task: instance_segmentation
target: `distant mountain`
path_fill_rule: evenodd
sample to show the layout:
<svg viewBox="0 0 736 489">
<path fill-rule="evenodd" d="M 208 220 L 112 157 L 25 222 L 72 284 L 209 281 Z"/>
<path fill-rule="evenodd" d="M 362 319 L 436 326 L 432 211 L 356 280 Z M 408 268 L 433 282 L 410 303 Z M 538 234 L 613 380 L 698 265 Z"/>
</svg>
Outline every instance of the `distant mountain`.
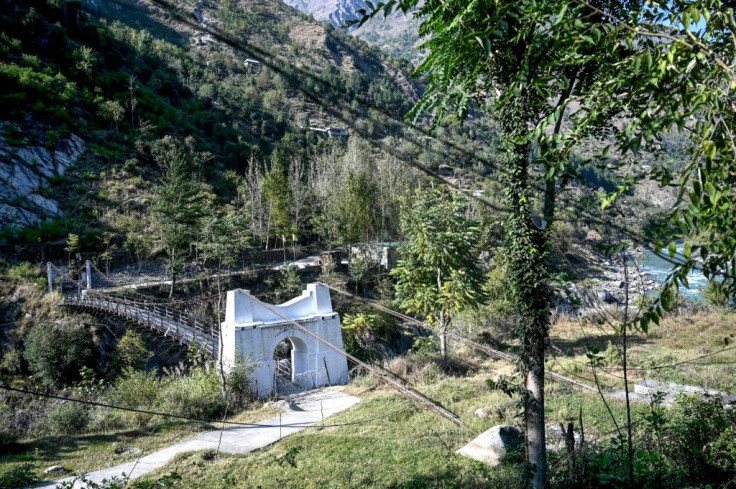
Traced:
<svg viewBox="0 0 736 489">
<path fill-rule="evenodd" d="M 404 59 L 416 64 L 423 58 L 424 54 L 417 49 L 419 44 L 418 29 L 420 22 L 410 15 L 396 13 L 385 19 L 379 17 L 358 28 L 348 28 L 346 31 L 382 49 L 394 57 Z M 342 27 L 349 21 L 359 19 L 358 9 L 368 9 L 368 3 L 364 0 L 283 0 L 289 5 L 303 12 L 313 16 L 317 21 L 326 21 L 336 27 Z"/>
</svg>

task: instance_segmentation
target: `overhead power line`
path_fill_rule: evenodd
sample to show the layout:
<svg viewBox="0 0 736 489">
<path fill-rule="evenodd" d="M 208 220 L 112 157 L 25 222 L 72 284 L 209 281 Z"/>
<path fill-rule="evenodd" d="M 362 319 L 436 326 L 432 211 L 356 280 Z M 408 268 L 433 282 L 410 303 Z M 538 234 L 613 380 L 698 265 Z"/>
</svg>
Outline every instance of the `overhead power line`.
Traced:
<svg viewBox="0 0 736 489">
<path fill-rule="evenodd" d="M 354 123 L 355 118 L 348 116 L 353 112 L 349 105 L 342 101 L 327 103 L 321 95 L 308 89 L 291 73 L 297 73 L 333 90 L 337 88 L 327 80 L 303 67 L 299 67 L 278 56 L 242 39 L 238 39 L 214 27 L 203 26 L 184 15 L 180 9 L 164 0 L 149 0 L 181 23 L 192 29 L 209 34 L 235 50 L 240 51 L 288 79 L 295 88 L 359 134 L 372 145 L 397 158 L 401 163 L 411 166 L 447 186 L 470 197 L 485 206 L 502 213 L 507 213 L 508 209 L 464 189 L 414 160 L 408 160 L 391 145 L 379 143 Z M 621 232 L 635 243 L 656 253 L 659 257 L 675 266 L 681 266 L 685 263 L 676 260 L 668 255 L 655 251 L 655 245 L 651 238 L 627 227 L 591 214 L 588 207 L 580 205 L 578 201 L 568 201 L 561 199 L 566 205 L 570 205 L 580 213 L 580 218 L 574 221 L 603 225 Z M 390 122 L 420 133 L 424 137 L 429 136 L 430 132 L 419 126 L 397 118 L 359 94 L 356 98 L 358 104 L 382 115 Z M 481 157 L 458 144 L 435 135 L 434 139 L 442 142 L 447 148 L 479 161 L 487 167 L 496 171 L 502 170 L 495 162 Z M 111 1 L 125 8 L 134 8 L 128 3 L 118 0 Z M 417 140 L 406 139 L 416 147 L 422 147 L 418 137 Z M 717 274 L 729 278 L 733 278 L 727 271 L 719 270 Z M 543 187 L 533 183 L 532 188 L 538 191 L 544 191 Z M 692 268 L 702 271 L 702 267 L 696 265 Z M 336 104 L 341 109 L 337 111 Z"/>
<path fill-rule="evenodd" d="M 411 387 L 408 382 L 389 371 L 385 372 L 360 360 L 343 349 L 336 346 L 326 340 L 319 335 L 311 331 L 292 319 L 284 315 L 282 312 L 271 305 L 263 302 L 246 291 L 242 291 L 252 300 L 258 304 L 276 315 L 280 318 L 293 326 L 303 333 L 314 339 L 372 374 L 377 380 L 393 388 L 407 397 L 434 412 L 460 426 L 463 424 L 462 419 L 457 415 L 430 398 Z"/>
</svg>

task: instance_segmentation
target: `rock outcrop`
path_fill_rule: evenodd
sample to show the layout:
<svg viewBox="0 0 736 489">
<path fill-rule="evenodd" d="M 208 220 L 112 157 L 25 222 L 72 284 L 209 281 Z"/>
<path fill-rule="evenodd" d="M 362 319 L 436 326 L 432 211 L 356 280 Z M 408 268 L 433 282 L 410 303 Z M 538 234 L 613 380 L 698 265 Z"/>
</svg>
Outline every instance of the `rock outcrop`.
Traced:
<svg viewBox="0 0 736 489">
<path fill-rule="evenodd" d="M 58 203 L 49 191 L 52 179 L 64 176 L 67 169 L 76 162 L 85 149 L 84 141 L 75 134 L 68 139 L 64 140 L 53 150 L 41 146 L 19 147 L 12 146 L 0 135 L 0 226 L 11 225 L 22 227 L 35 225 L 48 218 L 59 217 L 63 215 Z"/>
</svg>

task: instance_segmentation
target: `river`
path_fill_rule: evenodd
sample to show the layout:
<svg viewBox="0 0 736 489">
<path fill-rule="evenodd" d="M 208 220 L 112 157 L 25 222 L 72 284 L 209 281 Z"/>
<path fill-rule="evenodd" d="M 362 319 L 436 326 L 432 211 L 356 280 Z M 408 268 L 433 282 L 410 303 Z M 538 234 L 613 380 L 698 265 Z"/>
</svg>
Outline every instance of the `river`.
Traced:
<svg viewBox="0 0 736 489">
<path fill-rule="evenodd" d="M 659 284 L 663 284 L 667 276 L 672 270 L 673 266 L 672 263 L 657 255 L 652 250 L 647 250 L 636 258 L 642 272 L 646 273 L 647 276 Z M 679 291 L 682 296 L 689 299 L 699 301 L 703 300 L 701 292 L 707 285 L 707 280 L 700 270 L 692 270 L 688 276 L 690 288 L 680 287 Z M 678 256 L 681 256 L 683 249 L 683 245 L 678 245 Z M 670 256 L 666 250 L 662 250 L 661 254 L 668 258 Z"/>
</svg>

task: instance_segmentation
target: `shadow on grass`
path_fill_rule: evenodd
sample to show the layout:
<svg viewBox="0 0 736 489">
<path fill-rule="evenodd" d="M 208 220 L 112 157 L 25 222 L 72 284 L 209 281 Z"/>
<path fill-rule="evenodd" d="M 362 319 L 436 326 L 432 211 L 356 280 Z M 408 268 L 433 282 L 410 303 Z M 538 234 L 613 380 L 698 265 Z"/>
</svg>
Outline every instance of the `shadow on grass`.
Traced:
<svg viewBox="0 0 736 489">
<path fill-rule="evenodd" d="M 474 470 L 470 471 L 455 467 L 450 467 L 432 474 L 419 474 L 408 480 L 386 486 L 391 489 L 449 488 L 468 489 L 486 489 L 490 488 L 515 489 L 525 487 L 524 465 L 503 462 L 500 466 L 492 467 L 480 463 L 474 464 Z"/>
<path fill-rule="evenodd" d="M 47 462 L 63 459 L 73 453 L 88 450 L 92 447 L 107 447 L 116 444 L 122 446 L 133 443 L 138 440 L 149 437 L 152 433 L 150 429 L 134 429 L 130 430 L 108 433 L 95 433 L 76 436 L 46 436 L 30 441 L 8 443 L 0 446 L 0 461 L 7 462 L 19 462 L 26 461 Z M 215 428 L 205 423 L 188 423 L 172 422 L 160 426 L 155 430 L 159 434 L 190 426 L 200 426 L 203 430 Z"/>
<path fill-rule="evenodd" d="M 609 342 L 615 346 L 620 346 L 621 342 L 621 336 L 614 334 L 605 334 L 603 335 L 591 335 L 587 337 L 573 339 L 556 338 L 552 339 L 553 345 L 559 349 L 564 356 L 575 356 L 584 354 L 593 349 L 597 349 L 602 352 L 608 348 Z M 652 340 L 644 336 L 629 336 L 628 341 L 629 345 L 639 345 L 648 343 Z"/>
</svg>

